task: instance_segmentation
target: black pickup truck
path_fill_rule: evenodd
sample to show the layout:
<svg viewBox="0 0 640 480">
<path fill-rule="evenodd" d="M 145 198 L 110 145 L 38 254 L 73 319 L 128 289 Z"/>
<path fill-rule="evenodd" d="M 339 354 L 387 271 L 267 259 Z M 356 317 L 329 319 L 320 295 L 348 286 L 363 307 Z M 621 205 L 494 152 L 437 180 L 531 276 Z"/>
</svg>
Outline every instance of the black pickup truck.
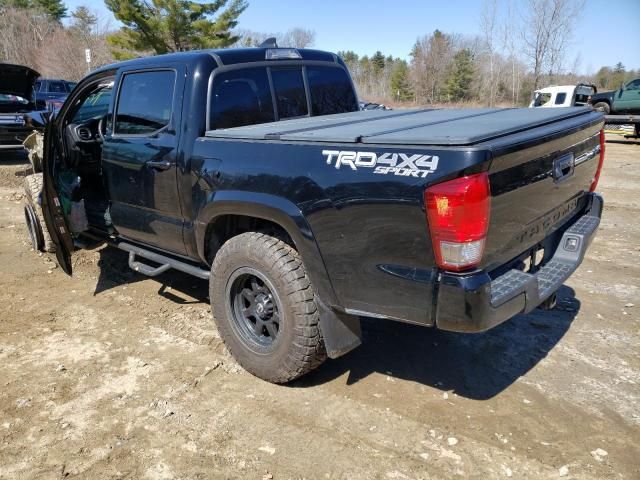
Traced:
<svg viewBox="0 0 640 480">
<path fill-rule="evenodd" d="M 317 367 L 327 356 L 335 358 L 361 344 L 360 316 L 389 319 L 458 332 L 482 332 L 520 313 L 553 303 L 555 292 L 580 263 L 599 223 L 603 202 L 595 191 L 603 160 L 602 114 L 587 108 L 541 109 L 432 109 L 359 111 L 355 90 L 343 61 L 333 54 L 314 50 L 255 48 L 181 53 L 138 59 L 101 68 L 81 81 L 45 132 L 43 210 L 62 270 L 71 275 L 73 250 L 105 242 L 129 253 L 129 267 L 152 277 L 172 268 L 209 281 L 213 317 L 229 350 L 246 370 L 271 382 L 287 382 Z M 35 246 L 41 247 L 45 229 L 31 213 L 26 216 Z"/>
</svg>

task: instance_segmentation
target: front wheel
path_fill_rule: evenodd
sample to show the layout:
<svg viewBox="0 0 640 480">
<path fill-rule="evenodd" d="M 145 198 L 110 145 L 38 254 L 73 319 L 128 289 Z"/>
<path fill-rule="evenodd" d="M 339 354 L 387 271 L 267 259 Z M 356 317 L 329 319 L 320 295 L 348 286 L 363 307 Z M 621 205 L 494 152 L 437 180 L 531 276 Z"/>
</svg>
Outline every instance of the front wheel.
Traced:
<svg viewBox="0 0 640 480">
<path fill-rule="evenodd" d="M 594 110 L 600 111 L 607 115 L 610 113 L 610 105 L 604 102 L 599 102 L 593 105 Z"/>
<path fill-rule="evenodd" d="M 50 252 L 55 252 L 55 246 L 47 229 L 43 214 L 42 207 L 39 200 L 43 185 L 43 175 L 41 172 L 25 176 L 24 185 L 26 200 L 24 208 L 25 220 L 32 246 L 35 251 Z"/>
<path fill-rule="evenodd" d="M 210 296 L 213 314 L 221 337 L 232 355 L 240 365 L 255 376 L 274 383 L 285 383 L 295 379 L 318 367 L 327 357 L 319 326 L 319 313 L 314 297 L 314 291 L 298 252 L 288 244 L 272 236 L 256 232 L 247 232 L 232 238 L 222 245 L 214 260 L 210 280 Z"/>
</svg>

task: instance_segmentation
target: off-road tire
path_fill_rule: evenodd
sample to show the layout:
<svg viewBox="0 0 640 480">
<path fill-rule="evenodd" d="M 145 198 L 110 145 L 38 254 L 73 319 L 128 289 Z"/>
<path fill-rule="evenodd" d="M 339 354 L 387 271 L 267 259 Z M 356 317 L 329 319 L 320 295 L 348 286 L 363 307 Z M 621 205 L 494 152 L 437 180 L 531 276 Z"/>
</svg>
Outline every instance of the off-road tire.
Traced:
<svg viewBox="0 0 640 480">
<path fill-rule="evenodd" d="M 598 111 L 602 111 L 607 116 L 610 112 L 610 105 L 605 102 L 599 102 L 593 105 L 594 110 Z"/>
<path fill-rule="evenodd" d="M 214 319 L 221 337 L 231 354 L 245 370 L 258 377 L 272 383 L 288 383 L 320 366 L 326 358 L 326 351 L 319 327 L 319 312 L 314 297 L 314 291 L 298 252 L 280 239 L 258 232 L 248 232 L 236 236 L 225 242 L 217 253 L 212 265 L 210 281 L 210 298 Z M 271 351 L 264 352 L 243 337 L 234 314 L 233 286 L 234 276 L 249 268 L 265 277 L 271 284 L 280 306 L 280 326 Z"/>
<path fill-rule="evenodd" d="M 41 251 L 46 252 L 55 252 L 55 245 L 53 242 L 49 233 L 43 216 L 42 207 L 38 200 L 43 188 L 43 173 L 36 173 L 25 176 L 24 183 L 24 188 L 27 202 L 31 205 L 40 230 L 42 234 Z"/>
</svg>

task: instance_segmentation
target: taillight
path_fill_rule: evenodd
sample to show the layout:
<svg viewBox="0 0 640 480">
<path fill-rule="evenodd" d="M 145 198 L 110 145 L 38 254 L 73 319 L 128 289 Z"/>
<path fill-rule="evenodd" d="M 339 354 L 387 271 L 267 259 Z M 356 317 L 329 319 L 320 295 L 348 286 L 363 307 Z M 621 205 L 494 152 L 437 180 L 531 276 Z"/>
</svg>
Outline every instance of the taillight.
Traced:
<svg viewBox="0 0 640 480">
<path fill-rule="evenodd" d="M 604 130 L 600 130 L 600 153 L 598 166 L 590 187 L 590 192 L 594 192 L 597 187 L 604 161 L 605 149 L 605 137 Z"/>
<path fill-rule="evenodd" d="M 490 191 L 488 174 L 484 172 L 459 178 L 432 186 L 425 190 L 424 195 L 427 217 L 437 265 L 443 269 L 459 271 L 471 268 L 478 265 L 482 258 L 489 221 L 490 209 Z"/>
</svg>

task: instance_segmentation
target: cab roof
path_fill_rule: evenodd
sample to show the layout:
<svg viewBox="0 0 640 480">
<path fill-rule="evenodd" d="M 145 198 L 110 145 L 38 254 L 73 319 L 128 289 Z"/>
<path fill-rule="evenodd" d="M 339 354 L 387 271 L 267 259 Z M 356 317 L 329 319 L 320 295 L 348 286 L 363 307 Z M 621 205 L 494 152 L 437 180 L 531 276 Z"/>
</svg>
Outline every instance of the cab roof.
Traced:
<svg viewBox="0 0 640 480">
<path fill-rule="evenodd" d="M 288 48 L 275 48 L 253 47 L 251 48 L 240 48 L 218 49 L 198 50 L 165 54 L 138 58 L 103 66 L 93 71 L 92 74 L 98 72 L 112 70 L 126 66 L 151 66 L 169 61 L 173 62 L 196 63 L 206 58 L 213 58 L 219 67 L 231 65 L 266 61 L 267 50 L 293 50 Z M 312 49 L 294 49 L 300 54 L 300 61 L 321 61 L 344 64 L 334 53 Z M 280 60 L 268 60 L 275 63 Z"/>
</svg>

